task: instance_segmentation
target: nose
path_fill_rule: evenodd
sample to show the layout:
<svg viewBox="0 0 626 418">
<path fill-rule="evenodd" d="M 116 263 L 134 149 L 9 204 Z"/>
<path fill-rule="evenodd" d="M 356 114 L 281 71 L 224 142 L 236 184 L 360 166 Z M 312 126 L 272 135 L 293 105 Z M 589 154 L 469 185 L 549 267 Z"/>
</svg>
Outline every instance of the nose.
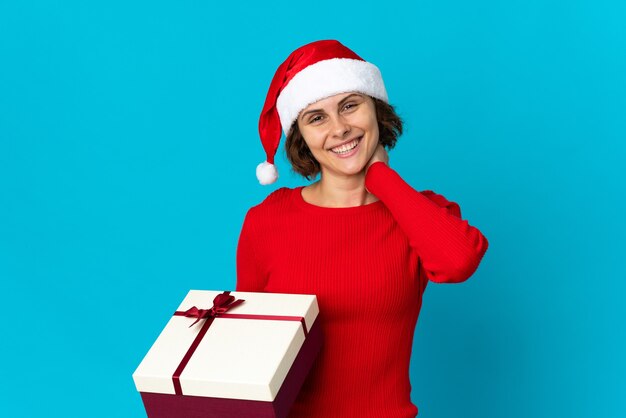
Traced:
<svg viewBox="0 0 626 418">
<path fill-rule="evenodd" d="M 332 124 L 332 134 L 337 137 L 342 138 L 346 136 L 351 130 L 349 123 L 340 115 L 338 115 L 332 118 Z"/>
</svg>

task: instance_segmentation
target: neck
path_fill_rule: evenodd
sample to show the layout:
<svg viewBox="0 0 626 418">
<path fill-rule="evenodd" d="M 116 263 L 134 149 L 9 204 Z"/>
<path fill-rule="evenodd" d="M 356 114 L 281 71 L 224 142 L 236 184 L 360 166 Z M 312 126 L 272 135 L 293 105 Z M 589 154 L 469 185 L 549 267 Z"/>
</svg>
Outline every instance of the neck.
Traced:
<svg viewBox="0 0 626 418">
<path fill-rule="evenodd" d="M 338 176 L 327 173 L 323 173 L 321 179 L 310 186 L 314 199 L 320 206 L 331 207 L 349 207 L 360 206 L 376 202 L 378 199 L 372 194 L 367 191 L 365 187 L 365 172 L 354 175 L 346 176 Z"/>
</svg>

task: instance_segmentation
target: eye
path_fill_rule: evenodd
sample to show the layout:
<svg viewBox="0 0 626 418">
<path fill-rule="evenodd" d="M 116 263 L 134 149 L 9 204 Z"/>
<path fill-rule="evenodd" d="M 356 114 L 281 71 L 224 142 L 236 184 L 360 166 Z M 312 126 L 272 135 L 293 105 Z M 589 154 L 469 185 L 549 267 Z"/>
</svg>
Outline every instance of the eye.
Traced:
<svg viewBox="0 0 626 418">
<path fill-rule="evenodd" d="M 350 110 L 357 106 L 358 104 L 353 102 L 349 102 L 344 105 L 344 109 L 346 110 Z"/>
<path fill-rule="evenodd" d="M 321 120 L 322 115 L 321 117 L 321 115 L 317 115 L 313 117 L 309 120 L 309 123 L 314 123 L 320 120 Z"/>
</svg>

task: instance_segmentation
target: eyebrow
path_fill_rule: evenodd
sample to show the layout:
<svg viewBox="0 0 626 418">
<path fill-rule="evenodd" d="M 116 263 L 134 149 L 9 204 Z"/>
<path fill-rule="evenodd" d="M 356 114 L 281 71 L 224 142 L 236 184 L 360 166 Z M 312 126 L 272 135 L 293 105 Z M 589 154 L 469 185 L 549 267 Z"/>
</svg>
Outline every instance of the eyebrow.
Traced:
<svg viewBox="0 0 626 418">
<path fill-rule="evenodd" d="M 338 106 L 340 106 L 346 101 L 354 96 L 362 97 L 362 95 L 357 93 L 353 93 L 341 100 L 338 104 Z M 306 115 L 312 113 L 321 112 L 324 110 L 322 109 L 312 109 L 305 112 L 301 115 L 300 119 L 303 120 Z"/>
</svg>

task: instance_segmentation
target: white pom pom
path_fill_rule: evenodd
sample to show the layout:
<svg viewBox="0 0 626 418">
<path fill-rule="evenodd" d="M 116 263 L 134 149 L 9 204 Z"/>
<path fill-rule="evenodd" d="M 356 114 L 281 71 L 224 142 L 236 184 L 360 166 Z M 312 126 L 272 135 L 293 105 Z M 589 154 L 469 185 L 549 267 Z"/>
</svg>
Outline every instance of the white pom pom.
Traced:
<svg viewBox="0 0 626 418">
<path fill-rule="evenodd" d="M 278 177 L 278 173 L 276 167 L 272 164 L 265 161 L 257 165 L 256 171 L 256 175 L 261 185 L 266 185 L 274 183 Z"/>
</svg>

